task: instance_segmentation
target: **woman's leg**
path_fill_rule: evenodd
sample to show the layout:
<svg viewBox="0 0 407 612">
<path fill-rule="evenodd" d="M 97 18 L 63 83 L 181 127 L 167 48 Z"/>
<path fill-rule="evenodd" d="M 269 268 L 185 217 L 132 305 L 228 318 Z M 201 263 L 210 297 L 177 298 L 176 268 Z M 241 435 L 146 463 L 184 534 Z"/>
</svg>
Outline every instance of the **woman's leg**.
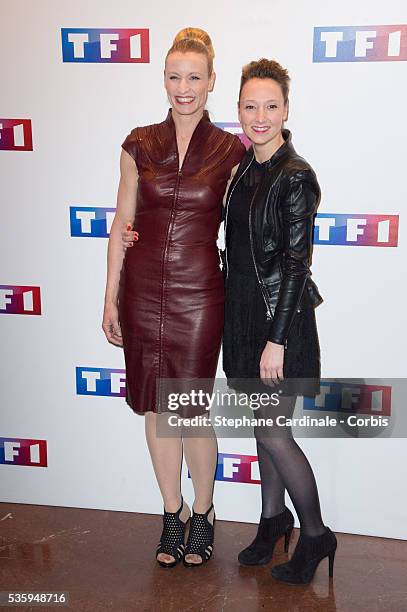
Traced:
<svg viewBox="0 0 407 612">
<path fill-rule="evenodd" d="M 157 414 L 152 412 L 147 412 L 145 416 L 145 430 L 147 443 L 156 477 L 161 493 L 163 499 L 164 507 L 167 512 L 176 512 L 179 508 L 181 504 L 181 478 L 182 456 L 182 442 L 181 435 L 173 431 L 177 428 L 171 428 L 171 434 L 165 435 L 168 430 L 167 421 L 168 413 Z M 184 522 L 188 519 L 190 512 L 189 508 L 185 502 L 179 519 Z M 174 560 L 172 556 L 161 552 L 158 556 L 158 560 L 168 563 Z"/>
<path fill-rule="evenodd" d="M 285 505 L 285 488 L 284 483 L 274 464 L 270 453 L 257 441 L 257 452 L 261 483 L 262 509 L 261 516 L 264 518 L 270 518 L 284 511 Z"/>
<path fill-rule="evenodd" d="M 183 428 L 183 443 L 185 458 L 191 477 L 194 489 L 195 497 L 193 508 L 196 513 L 203 514 L 209 509 L 212 503 L 214 481 L 217 463 L 217 455 L 218 451 L 216 435 L 212 426 L 194 427 Z M 184 557 L 187 562 L 200 564 L 202 560 L 200 555 L 189 554 Z M 208 521 L 213 524 L 214 510 L 208 514 Z"/>
<path fill-rule="evenodd" d="M 289 494 L 295 508 L 301 525 L 301 533 L 312 536 L 316 536 L 325 532 L 325 527 L 322 520 L 317 486 L 312 469 L 305 455 L 292 436 L 291 427 L 278 430 L 260 426 L 255 428 L 255 435 L 258 446 L 262 449 L 261 457 L 268 455 Z M 294 409 L 296 398 L 281 396 L 277 414 L 291 415 Z M 271 489 L 272 480 L 262 483 L 265 489 Z M 266 499 L 272 497 L 272 490 L 265 491 Z"/>
</svg>

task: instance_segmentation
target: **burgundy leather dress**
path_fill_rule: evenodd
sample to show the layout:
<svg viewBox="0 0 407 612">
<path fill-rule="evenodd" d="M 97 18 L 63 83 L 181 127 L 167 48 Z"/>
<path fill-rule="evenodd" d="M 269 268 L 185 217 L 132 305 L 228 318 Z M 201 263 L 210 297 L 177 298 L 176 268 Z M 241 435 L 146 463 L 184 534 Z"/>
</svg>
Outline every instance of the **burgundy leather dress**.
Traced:
<svg viewBox="0 0 407 612">
<path fill-rule="evenodd" d="M 121 146 L 135 159 L 139 175 L 136 210 L 133 226 L 139 233 L 139 239 L 126 252 L 120 276 L 118 302 L 126 369 L 126 401 L 134 412 L 143 413 L 147 411 L 161 412 L 169 409 L 158 401 L 157 382 L 163 379 L 210 379 L 215 376 L 221 341 L 224 316 L 224 282 L 216 243 L 221 215 L 222 199 L 233 166 L 239 163 L 245 152 L 245 148 L 237 137 L 213 125 L 206 110 L 194 131 L 180 171 L 175 126 L 170 109 L 166 119 L 161 123 L 133 129 Z"/>
</svg>

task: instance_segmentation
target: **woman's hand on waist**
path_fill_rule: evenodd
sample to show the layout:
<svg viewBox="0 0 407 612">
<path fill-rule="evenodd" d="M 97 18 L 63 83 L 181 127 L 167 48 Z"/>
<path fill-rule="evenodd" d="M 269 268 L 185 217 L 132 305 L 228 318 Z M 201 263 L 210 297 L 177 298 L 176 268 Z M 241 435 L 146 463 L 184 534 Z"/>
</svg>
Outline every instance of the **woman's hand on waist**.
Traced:
<svg viewBox="0 0 407 612">
<path fill-rule="evenodd" d="M 129 247 L 133 246 L 134 241 L 138 241 L 139 237 L 138 231 L 132 230 L 130 221 L 128 222 L 126 226 L 123 228 L 121 233 L 123 249 L 124 251 Z"/>
</svg>

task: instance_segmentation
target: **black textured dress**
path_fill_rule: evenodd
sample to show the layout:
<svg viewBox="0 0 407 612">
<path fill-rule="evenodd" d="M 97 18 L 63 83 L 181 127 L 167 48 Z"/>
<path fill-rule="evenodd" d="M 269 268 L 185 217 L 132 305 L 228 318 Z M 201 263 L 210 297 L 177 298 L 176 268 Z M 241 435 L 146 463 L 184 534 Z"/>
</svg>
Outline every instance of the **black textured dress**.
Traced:
<svg viewBox="0 0 407 612">
<path fill-rule="evenodd" d="M 229 271 L 226 283 L 225 314 L 225 323 L 223 341 L 223 367 L 230 387 L 239 391 L 264 390 L 271 391 L 260 380 L 260 359 L 267 342 L 271 321 L 267 320 L 265 304 L 257 278 L 251 251 L 249 231 L 249 210 L 250 202 L 255 190 L 265 171 L 265 164 L 253 160 L 251 166 L 236 186 L 229 204 L 228 224 L 231 229 L 230 246 L 228 252 Z M 288 335 L 284 356 L 283 374 L 285 380 L 277 388 L 282 396 L 295 394 L 313 396 L 319 393 L 320 375 L 320 350 L 314 308 L 310 307 L 300 312 L 296 312 Z"/>
</svg>

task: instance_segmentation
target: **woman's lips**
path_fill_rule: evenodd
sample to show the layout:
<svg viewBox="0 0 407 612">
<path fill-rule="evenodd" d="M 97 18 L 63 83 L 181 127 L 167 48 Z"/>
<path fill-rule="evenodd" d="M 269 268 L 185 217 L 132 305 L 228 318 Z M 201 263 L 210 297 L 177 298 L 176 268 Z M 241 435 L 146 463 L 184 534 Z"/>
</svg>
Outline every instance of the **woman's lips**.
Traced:
<svg viewBox="0 0 407 612">
<path fill-rule="evenodd" d="M 252 130 L 255 132 L 260 134 L 263 133 L 267 132 L 270 128 L 269 126 L 252 126 Z"/>
<path fill-rule="evenodd" d="M 182 105 L 191 104 L 194 100 L 195 98 L 187 96 L 183 97 L 179 96 L 176 96 L 175 99 L 176 100 L 178 104 L 184 104 Z"/>
</svg>

